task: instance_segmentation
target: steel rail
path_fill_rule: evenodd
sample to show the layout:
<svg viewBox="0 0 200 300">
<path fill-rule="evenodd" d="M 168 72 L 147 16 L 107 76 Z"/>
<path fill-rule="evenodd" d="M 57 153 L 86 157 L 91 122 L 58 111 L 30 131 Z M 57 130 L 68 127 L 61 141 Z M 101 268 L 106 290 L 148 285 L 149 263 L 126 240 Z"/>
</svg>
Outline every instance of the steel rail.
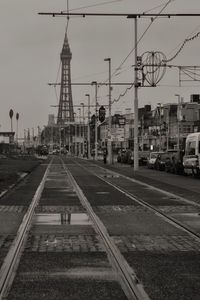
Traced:
<svg viewBox="0 0 200 300">
<path fill-rule="evenodd" d="M 34 210 L 41 196 L 47 176 L 49 172 L 49 169 L 52 163 L 52 160 L 51 160 L 39 185 L 37 189 L 29 207 L 28 210 L 24 216 L 21 224 L 17 232 L 17 234 L 5 259 L 3 264 L 0 270 L 0 300 L 3 300 L 11 285 L 14 278 L 14 274 L 16 271 L 23 246 L 27 237 L 28 230 L 30 226 L 34 212 Z"/>
<path fill-rule="evenodd" d="M 168 192 L 159 188 L 154 186 L 132 178 L 122 174 L 115 171 L 106 169 L 100 166 L 97 166 L 100 168 L 105 171 L 105 170 L 110 172 L 111 173 L 115 175 L 118 175 L 130 181 L 144 186 L 145 187 L 149 188 L 153 190 L 161 193 L 164 194 L 169 197 L 176 198 L 176 200 L 179 200 L 196 207 L 200 208 L 200 204 L 196 202 L 185 198 L 170 192 Z"/>
<path fill-rule="evenodd" d="M 133 196 L 133 194 L 127 191 L 121 187 L 119 187 L 115 184 L 112 183 L 101 176 L 92 171 L 87 169 L 87 171 L 91 173 L 100 179 L 116 189 L 134 201 L 146 208 L 147 208 L 166 221 L 171 224 L 187 233 L 194 238 L 200 242 L 200 234 L 199 234 L 191 229 L 186 225 L 178 221 L 174 218 L 162 212 L 161 210 L 157 209 L 153 206 L 141 199 L 141 198 Z M 125 178 L 128 180 L 136 182 L 139 184 L 144 185 L 150 187 L 154 189 L 154 187 L 147 184 L 142 183 L 139 183 L 139 181 L 132 180 L 128 177 L 120 174 L 121 173 L 114 172 L 106 169 L 102 167 L 100 167 L 104 170 L 108 171 L 112 174 L 116 174 L 117 175 Z M 200 205 L 192 201 L 180 197 L 180 200 L 184 201 L 193 205 L 194 206 L 196 206 L 200 207 Z M 160 189 L 155 188 L 155 191 L 156 190 L 164 194 L 168 194 L 169 195 L 170 193 L 167 192 Z M 80 164 L 76 162 L 74 162 L 83 168 L 86 169 L 85 167 Z M 178 198 L 175 194 L 170 194 L 175 196 L 176 196 L 176 200 Z"/>
<path fill-rule="evenodd" d="M 98 217 L 94 212 L 90 204 L 79 186 L 71 173 L 64 163 L 64 161 L 60 157 L 64 169 L 68 176 L 70 181 L 76 192 L 79 199 L 86 210 L 88 214 L 94 225 L 96 232 L 98 233 L 102 240 L 106 249 L 108 256 L 113 267 L 119 276 L 119 280 L 124 291 L 129 300 L 150 300 L 149 296 L 145 293 L 143 286 L 139 281 L 134 272 L 120 252 L 114 242 L 109 235 L 104 225 Z"/>
</svg>

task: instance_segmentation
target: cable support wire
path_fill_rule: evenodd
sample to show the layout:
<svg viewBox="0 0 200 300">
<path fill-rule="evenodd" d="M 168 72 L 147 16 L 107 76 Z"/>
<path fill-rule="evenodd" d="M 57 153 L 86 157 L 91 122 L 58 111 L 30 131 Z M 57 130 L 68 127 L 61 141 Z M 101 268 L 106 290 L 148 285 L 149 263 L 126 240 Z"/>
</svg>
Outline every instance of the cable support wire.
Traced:
<svg viewBox="0 0 200 300">
<path fill-rule="evenodd" d="M 175 55 L 170 58 L 171 59 L 164 60 L 165 63 L 167 63 L 175 59 L 183 49 L 186 44 L 186 43 L 190 42 L 199 37 L 200 33 L 199 31 L 198 33 L 197 33 L 193 36 L 189 38 L 186 38 L 179 49 L 175 54 Z"/>
<path fill-rule="evenodd" d="M 69 20 L 70 18 L 68 14 L 67 19 L 66 30 L 66 34 L 68 32 L 69 22 Z M 69 13 L 69 0 L 67 0 L 67 13 Z"/>
<path fill-rule="evenodd" d="M 173 1 L 176 1 L 174 0 L 168 0 L 167 3 L 163 4 L 165 6 L 159 11 L 158 15 L 153 18 L 151 18 L 151 22 L 147 27 L 143 33 L 140 37 L 136 44 L 121 63 L 115 70 L 112 74 L 111 77 L 113 77 L 120 68 L 121 70 L 121 68 L 128 58 L 133 52 L 140 42 L 149 29 L 153 23 L 159 16 L 168 5 Z M 107 78 L 105 82 L 109 80 Z"/>
<path fill-rule="evenodd" d="M 164 3 L 159 5 L 158 5 L 154 7 L 143 12 L 144 16 L 146 13 L 150 13 L 149 12 L 161 7 L 166 4 Z M 173 0 L 171 1 L 176 1 L 174 0 Z"/>
<path fill-rule="evenodd" d="M 100 6 L 113 3 L 118 2 L 124 1 L 122 0 L 111 0 L 113 1 L 108 1 L 104 2 L 91 5 L 79 7 L 77 8 L 71 9 L 68 11 L 69 10 L 60 11 L 63 13 L 68 12 L 66 13 L 74 11 L 81 9 L 84 9 L 93 7 Z"/>
<path fill-rule="evenodd" d="M 191 78 L 191 79 L 195 81 L 196 80 L 200 81 L 200 74 L 193 72 L 189 70 L 182 70 L 182 74 L 183 73 L 187 76 Z"/>
<path fill-rule="evenodd" d="M 199 29 L 200 25 L 199 25 L 196 27 L 195 28 L 192 32 L 188 34 L 186 38 L 187 38 L 192 35 L 195 33 L 193 32 L 195 32 Z M 171 50 L 168 54 L 169 55 L 175 51 L 175 50 L 179 48 L 179 47 L 182 43 L 181 41 L 175 48 Z"/>
<path fill-rule="evenodd" d="M 126 93 L 130 90 L 131 90 L 134 85 L 134 82 L 130 87 L 126 88 L 125 92 L 119 95 L 117 99 L 113 99 L 111 102 L 112 105 L 114 102 L 118 102 L 122 96 L 123 97 L 124 97 Z"/>
</svg>

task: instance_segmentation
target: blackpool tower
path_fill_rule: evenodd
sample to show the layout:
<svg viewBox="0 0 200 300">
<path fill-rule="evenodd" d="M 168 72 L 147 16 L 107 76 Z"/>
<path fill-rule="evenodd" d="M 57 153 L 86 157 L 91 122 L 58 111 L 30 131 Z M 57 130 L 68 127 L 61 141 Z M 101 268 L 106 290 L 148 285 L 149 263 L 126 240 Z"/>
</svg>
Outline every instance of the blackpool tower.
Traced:
<svg viewBox="0 0 200 300">
<path fill-rule="evenodd" d="M 69 45 L 67 35 L 67 31 L 66 29 L 64 41 L 62 49 L 60 56 L 61 62 L 61 81 L 60 94 L 58 111 L 57 124 L 63 126 L 74 122 L 74 118 L 73 103 L 72 98 L 71 79 L 71 75 L 70 64 L 72 56 Z"/>
</svg>

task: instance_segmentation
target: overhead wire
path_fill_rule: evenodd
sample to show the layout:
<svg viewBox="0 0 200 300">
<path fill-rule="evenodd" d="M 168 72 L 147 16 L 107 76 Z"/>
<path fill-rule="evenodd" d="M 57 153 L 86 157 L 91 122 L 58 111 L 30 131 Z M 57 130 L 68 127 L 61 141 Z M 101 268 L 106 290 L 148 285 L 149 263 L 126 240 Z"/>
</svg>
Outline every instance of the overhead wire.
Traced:
<svg viewBox="0 0 200 300">
<path fill-rule="evenodd" d="M 57 91 L 57 85 L 60 72 L 61 65 L 61 61 L 60 60 L 59 67 L 57 73 L 55 84 L 52 86 L 54 86 L 54 90 L 57 102 L 59 105 L 59 99 Z M 69 22 L 69 16 L 67 16 L 66 32 L 66 33 L 68 32 Z M 67 0 L 67 12 L 69 12 L 69 0 Z"/>
<path fill-rule="evenodd" d="M 196 26 L 198 27 L 194 27 L 196 28 L 186 36 L 187 39 L 190 35 L 195 34 L 193 33 L 197 31 L 196 30 L 200 28 L 200 25 Z M 173 52 L 178 48 L 179 48 L 179 47 L 182 43 L 181 41 L 176 47 L 171 50 L 168 54 L 169 55 Z"/>
<path fill-rule="evenodd" d="M 169 59 L 162 61 L 166 63 L 170 62 L 176 58 L 180 53 L 183 49 L 187 43 L 193 41 L 195 39 L 200 37 L 200 31 L 198 32 L 194 35 L 192 37 L 188 38 L 185 39 L 176 53 Z"/>
<path fill-rule="evenodd" d="M 168 5 L 173 1 L 176 1 L 174 0 L 168 0 L 167 3 L 166 3 L 161 6 L 165 5 L 164 6 L 159 12 L 158 15 L 153 18 L 151 18 L 151 22 L 147 27 L 138 40 L 136 45 L 134 45 L 134 46 L 128 54 L 121 63 L 115 70 L 112 74 L 111 76 L 115 76 L 113 75 L 115 74 L 117 69 L 120 69 L 125 62 L 128 58 L 133 52 L 134 51 L 136 46 L 138 46 L 138 45 L 151 26 L 153 23 L 159 16 Z M 108 81 L 108 80 L 109 79 L 105 80 Z"/>
<path fill-rule="evenodd" d="M 138 44 L 139 44 L 142 39 L 153 23 L 159 16 L 163 11 L 171 2 L 176 1 L 174 0 L 168 0 L 167 3 L 163 4 L 164 6 L 159 12 L 157 16 L 153 18 L 151 18 L 151 22 L 147 27 L 143 33 L 138 40 L 136 45 L 134 45 L 134 47 L 125 58 L 116 70 L 112 73 L 111 78 L 116 74 L 116 71 L 120 69 L 125 62 L 135 49 Z M 119 98 L 114 99 L 112 102 L 112 103 L 117 102 L 119 101 L 121 97 L 125 96 L 125 94 L 134 86 L 134 82 L 129 88 L 126 88 L 125 92 L 124 92 L 117 97 Z M 106 82 L 109 80 L 107 79 L 105 82 Z M 153 8 L 152 9 L 153 11 Z"/>
<path fill-rule="evenodd" d="M 113 1 L 108 1 L 104 2 L 91 5 L 85 6 L 80 7 L 68 10 L 71 12 L 74 11 L 81 9 L 84 9 L 93 7 L 100 6 L 113 3 L 116 2 L 120 2 L 124 0 L 111 0 Z M 63 13 L 67 11 L 65 10 L 61 12 L 63 12 Z"/>
</svg>

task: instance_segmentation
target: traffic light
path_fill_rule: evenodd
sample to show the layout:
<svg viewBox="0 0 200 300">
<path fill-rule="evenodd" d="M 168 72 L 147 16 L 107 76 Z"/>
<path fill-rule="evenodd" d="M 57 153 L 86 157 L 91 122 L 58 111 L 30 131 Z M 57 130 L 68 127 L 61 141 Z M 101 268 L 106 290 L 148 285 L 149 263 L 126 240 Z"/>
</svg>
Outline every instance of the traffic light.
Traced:
<svg viewBox="0 0 200 300">
<path fill-rule="evenodd" d="M 104 107 L 102 105 L 99 109 L 99 121 L 102 122 L 105 120 L 106 111 Z"/>
</svg>

